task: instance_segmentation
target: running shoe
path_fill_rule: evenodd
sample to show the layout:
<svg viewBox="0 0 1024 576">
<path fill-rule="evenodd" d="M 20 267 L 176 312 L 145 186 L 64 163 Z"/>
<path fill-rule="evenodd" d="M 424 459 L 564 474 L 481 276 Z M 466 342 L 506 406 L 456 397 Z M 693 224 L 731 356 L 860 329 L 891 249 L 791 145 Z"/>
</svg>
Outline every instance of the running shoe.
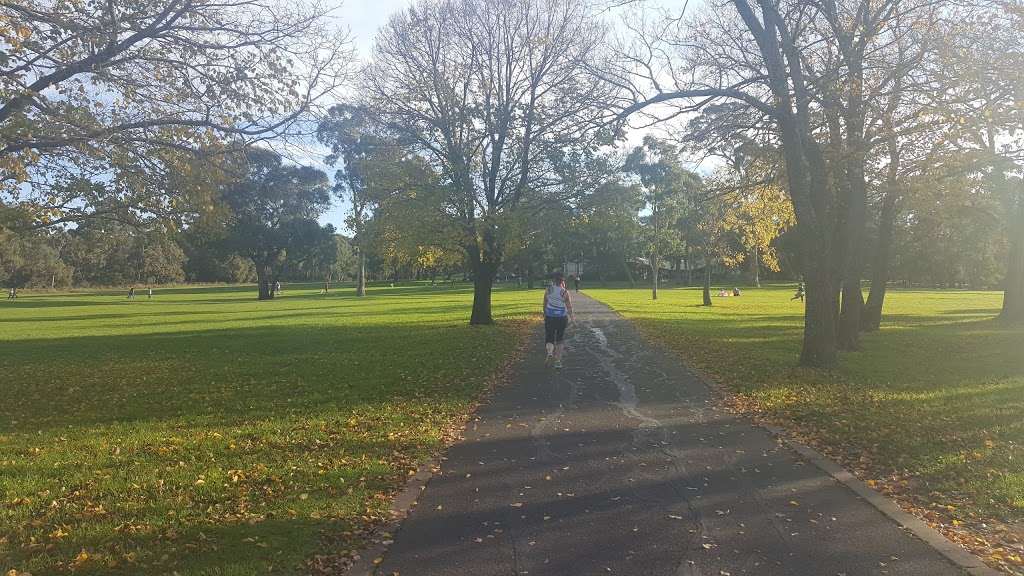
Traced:
<svg viewBox="0 0 1024 576">
<path fill-rule="evenodd" d="M 554 368 L 557 369 L 562 369 L 563 367 L 561 360 L 555 360 L 554 364 Z"/>
<path fill-rule="evenodd" d="M 551 368 L 555 361 L 555 358 L 553 354 L 548 354 L 544 364 L 546 368 Z"/>
</svg>

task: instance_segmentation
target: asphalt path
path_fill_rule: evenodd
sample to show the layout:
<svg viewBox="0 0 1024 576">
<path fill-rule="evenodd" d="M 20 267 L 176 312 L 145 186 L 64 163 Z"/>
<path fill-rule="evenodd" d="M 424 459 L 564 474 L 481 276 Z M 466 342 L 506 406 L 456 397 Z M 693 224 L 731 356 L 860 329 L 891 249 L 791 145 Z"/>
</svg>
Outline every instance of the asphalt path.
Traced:
<svg viewBox="0 0 1024 576">
<path fill-rule="evenodd" d="M 529 355 L 514 370 L 510 381 L 480 408 L 425 489 L 375 573 L 402 576 L 539 575 L 563 576 L 612 574 L 674 576 L 800 575 L 827 576 L 894 575 L 951 576 L 965 573 L 817 467 L 811 465 L 764 430 L 723 409 L 715 392 L 667 352 L 646 346 L 632 326 L 598 301 L 573 293 L 577 322 L 568 332 L 564 370 L 544 369 L 543 335 L 538 332 Z"/>
</svg>

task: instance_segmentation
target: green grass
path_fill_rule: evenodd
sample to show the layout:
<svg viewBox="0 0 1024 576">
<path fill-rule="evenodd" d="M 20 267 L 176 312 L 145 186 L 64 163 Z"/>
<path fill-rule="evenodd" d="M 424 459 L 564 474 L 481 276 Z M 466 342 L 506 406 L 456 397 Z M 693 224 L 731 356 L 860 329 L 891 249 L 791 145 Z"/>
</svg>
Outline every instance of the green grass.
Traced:
<svg viewBox="0 0 1024 576">
<path fill-rule="evenodd" d="M 793 285 L 744 289 L 741 298 L 714 298 L 714 307 L 701 307 L 700 289 L 660 289 L 658 301 L 651 300 L 649 290 L 587 289 L 586 293 L 605 302 L 638 325 L 641 331 L 739 394 L 736 406 L 783 424 L 800 437 L 861 473 L 880 488 L 925 509 L 942 509 L 941 521 L 964 521 L 972 515 L 995 515 L 1005 521 L 1020 521 L 1024 511 L 1024 330 L 1002 327 L 990 321 L 1000 309 L 1002 294 L 994 292 L 891 290 L 887 296 L 882 331 L 863 335 L 861 351 L 841 354 L 839 369 L 832 372 L 797 368 L 803 328 L 802 304 L 790 301 Z"/>
<path fill-rule="evenodd" d="M 0 572 L 111 574 L 248 575 L 268 572 L 291 573 L 316 554 L 334 554 L 361 545 L 368 525 L 386 513 L 390 495 L 416 464 L 442 447 L 445 433 L 513 359 L 537 307 L 535 293 L 497 287 L 493 300 L 496 327 L 470 327 L 471 288 L 371 287 L 365 300 L 353 298 L 351 286 L 333 288 L 328 298 L 315 294 L 318 287 L 287 286 L 283 296 L 269 302 L 256 302 L 254 287 L 157 289 L 153 301 L 140 294 L 128 302 L 123 292 L 23 295 L 0 309 Z"/>
</svg>

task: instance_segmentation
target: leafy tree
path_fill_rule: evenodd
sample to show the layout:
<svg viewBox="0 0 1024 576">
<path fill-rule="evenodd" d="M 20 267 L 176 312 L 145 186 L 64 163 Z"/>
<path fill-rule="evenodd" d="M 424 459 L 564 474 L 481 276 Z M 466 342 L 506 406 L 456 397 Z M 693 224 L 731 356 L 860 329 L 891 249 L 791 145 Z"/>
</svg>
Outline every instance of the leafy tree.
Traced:
<svg viewBox="0 0 1024 576">
<path fill-rule="evenodd" d="M 220 225 L 218 233 L 211 235 L 210 230 L 204 230 L 205 226 L 201 224 L 186 229 L 177 235 L 178 242 L 187 257 L 183 269 L 186 282 L 252 283 L 256 281 L 255 268 L 251 260 L 231 252 L 224 242 L 215 241 L 215 239 L 223 240 L 226 234 L 226 224 Z M 225 210 L 223 215 L 225 223 L 228 216 Z"/>
<path fill-rule="evenodd" d="M 68 240 L 64 233 L 51 235 L 38 233 L 15 235 L 9 232 L 0 239 L 0 286 L 8 288 L 37 288 L 68 287 L 72 281 L 73 270 L 62 258 L 61 251 Z"/>
<path fill-rule="evenodd" d="M 504 265 L 517 275 L 526 279 L 528 289 L 533 289 L 535 280 L 551 272 L 558 260 L 555 249 L 559 242 L 556 233 L 565 225 L 563 213 L 555 210 L 544 210 L 536 214 L 520 214 L 519 218 L 506 220 L 506 230 L 509 234 L 510 239 L 506 244 L 506 256 Z"/>
<path fill-rule="evenodd" d="M 452 273 L 463 268 L 466 255 L 460 250 L 448 250 L 436 245 L 418 246 L 418 253 L 416 261 L 418 267 L 434 284 L 439 274 Z"/>
<path fill-rule="evenodd" d="M 538 206 L 567 185 L 554 168 L 557 163 L 588 142 L 597 131 L 593 119 L 610 100 L 611 85 L 591 75 L 601 54 L 604 27 L 594 20 L 583 0 L 553 3 L 528 0 L 421 0 L 402 13 L 395 14 L 379 33 L 361 93 L 374 113 L 413 153 L 425 157 L 440 180 L 433 192 L 441 196 L 445 217 L 456 227 L 474 279 L 474 300 L 470 324 L 491 324 L 491 286 L 508 250 L 510 239 L 506 232 L 517 211 Z"/>
<path fill-rule="evenodd" d="M 683 167 L 678 148 L 666 141 L 646 135 L 642 145 L 634 148 L 623 164 L 623 171 L 635 177 L 640 189 L 644 205 L 642 209 L 649 214 L 641 218 L 640 247 L 647 258 L 652 273 L 652 299 L 657 299 L 659 272 L 663 256 L 681 247 L 682 238 L 676 225 L 687 209 L 688 196 L 701 185 L 699 177 Z"/>
<path fill-rule="evenodd" d="M 343 166 L 336 171 L 335 194 L 341 199 L 348 202 L 350 208 L 346 223 L 355 234 L 353 241 L 357 259 L 356 286 L 356 297 L 365 297 L 366 269 L 366 251 L 371 239 L 367 237 L 367 225 L 374 212 L 375 200 L 369 180 L 375 158 L 378 163 L 395 160 L 392 146 L 387 135 L 383 134 L 379 125 L 375 124 L 366 109 L 348 104 L 340 104 L 331 108 L 326 118 L 320 122 L 317 133 L 320 141 L 332 148 L 325 161 L 333 166 L 340 162 Z"/>
<path fill-rule="evenodd" d="M 329 270 L 329 277 L 338 280 L 355 277 L 358 273 L 358 257 L 355 250 L 352 239 L 337 233 L 334 237 L 334 246 L 335 254 L 333 262 Z"/>
<path fill-rule="evenodd" d="M 612 179 L 597 187 L 592 193 L 587 196 L 582 206 L 584 217 L 579 220 L 579 227 L 585 239 L 586 253 L 592 255 L 594 266 L 599 280 L 604 283 L 609 276 L 621 270 L 634 286 L 627 260 L 640 252 L 640 223 L 639 214 L 644 204 L 641 187 L 634 185 L 628 185 L 620 179 Z"/>
<path fill-rule="evenodd" d="M 716 193 L 705 191 L 698 191 L 692 196 L 693 207 L 687 214 L 685 224 L 685 240 L 703 260 L 703 279 L 702 302 L 704 306 L 712 306 L 711 289 L 712 270 L 716 263 L 735 264 L 742 260 L 734 241 L 735 237 L 734 232 L 729 226 L 729 213 L 736 208 L 727 194 Z"/>
<path fill-rule="evenodd" d="M 281 276 L 289 279 L 322 282 L 326 287 L 334 276 L 335 266 L 339 257 L 339 249 L 343 244 L 339 243 L 339 235 L 336 234 L 330 239 L 310 248 L 305 258 L 289 260 L 282 269 Z M 344 248 L 348 248 L 348 244 L 344 244 Z"/>
<path fill-rule="evenodd" d="M 747 261 L 752 284 L 759 287 L 761 266 L 773 271 L 779 271 L 778 253 L 772 243 L 795 222 L 791 200 L 785 189 L 781 152 L 764 133 L 764 129 L 753 128 L 757 123 L 757 112 L 739 102 L 725 102 L 708 106 L 687 123 L 687 132 L 682 143 L 692 152 L 716 158 L 722 161 L 722 167 L 716 175 L 715 194 L 726 196 L 734 206 L 723 214 L 729 221 L 723 225 L 735 234 L 743 248 L 743 253 L 728 257 L 736 266 Z"/>
<path fill-rule="evenodd" d="M 284 164 L 280 155 L 269 150 L 257 149 L 238 161 L 238 170 L 245 169 L 245 177 L 232 184 L 224 191 L 223 200 L 231 210 L 231 218 L 224 241 L 228 249 L 251 260 L 256 270 L 260 301 L 274 298 L 273 285 L 279 280 L 286 264 L 296 265 L 314 257 L 322 246 L 333 242 L 333 226 L 320 226 L 316 219 L 331 206 L 330 185 L 325 173 L 312 168 Z"/>
<path fill-rule="evenodd" d="M 772 175 L 761 171 L 758 161 L 753 161 L 739 174 L 726 174 L 724 183 L 726 197 L 733 205 L 725 214 L 723 226 L 734 233 L 743 251 L 732 259 L 737 265 L 748 260 L 751 271 L 751 283 L 760 286 L 760 270 L 762 266 L 772 271 L 780 271 L 778 253 L 774 245 L 775 240 L 784 232 L 795 224 L 792 204 L 785 189 L 772 181 Z"/>
<path fill-rule="evenodd" d="M 1024 100 L 1024 81 L 1019 72 L 1024 63 L 1024 3 L 1015 0 L 1004 2 L 983 2 L 953 10 L 951 16 L 937 32 L 940 37 L 942 50 L 933 65 L 936 81 L 935 94 L 945 94 L 944 98 L 935 102 L 933 116 L 941 118 L 949 129 L 948 141 L 974 156 L 977 162 L 975 170 L 986 178 L 989 193 L 999 200 L 1007 234 L 1008 253 L 1004 286 L 1004 300 L 999 319 L 1012 323 L 1024 323 L 1024 176 Z"/>
<path fill-rule="evenodd" d="M 977 288 L 997 285 L 1005 272 L 1005 258 L 1009 248 L 999 198 L 985 189 L 991 184 L 977 174 L 961 174 L 958 178 L 948 174 L 943 178 L 928 182 L 928 186 L 908 197 L 905 203 L 906 216 L 897 233 L 898 239 L 895 253 L 899 265 L 896 276 L 912 283 L 944 287 L 970 285 Z"/>
<path fill-rule="evenodd" d="M 184 178 L 209 155 L 233 151 L 265 139 L 280 139 L 301 129 L 303 116 L 351 76 L 353 47 L 347 36 L 326 26 L 327 9 L 318 3 L 233 0 L 214 2 L 171 0 L 103 2 L 13 0 L 0 3 L 0 40 L 6 48 L 0 61 L 0 199 L 30 216 L 35 226 L 81 220 L 94 212 L 151 211 L 161 214 L 182 192 L 172 181 Z"/>
<path fill-rule="evenodd" d="M 69 232 L 70 241 L 63 252 L 66 260 L 75 270 L 75 285 L 110 286 L 122 286 L 139 283 L 168 284 L 184 281 L 183 266 L 187 257 L 174 236 L 154 222 L 150 221 L 128 224 L 119 220 L 90 219 Z"/>
</svg>

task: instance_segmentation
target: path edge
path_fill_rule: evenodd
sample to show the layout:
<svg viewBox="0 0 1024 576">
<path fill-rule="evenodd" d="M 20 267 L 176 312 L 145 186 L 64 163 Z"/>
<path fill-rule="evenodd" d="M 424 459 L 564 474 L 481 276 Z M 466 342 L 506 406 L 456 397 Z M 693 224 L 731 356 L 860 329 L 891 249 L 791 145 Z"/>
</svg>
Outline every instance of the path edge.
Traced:
<svg viewBox="0 0 1024 576">
<path fill-rule="evenodd" d="M 368 544 L 359 549 L 358 558 L 343 572 L 347 576 L 376 576 L 378 566 L 404 521 L 415 510 L 419 496 L 447 458 L 447 454 L 454 444 L 464 440 L 463 434 L 481 406 L 489 402 L 496 391 L 510 382 L 510 370 L 523 359 L 527 349 L 534 336 L 528 331 L 519 346 L 511 354 L 508 364 L 492 379 L 466 412 L 453 425 L 451 438 L 439 451 L 417 465 L 416 469 L 398 489 L 391 502 L 390 511 L 392 519 L 389 523 L 375 525 Z M 534 331 L 540 323 L 536 317 L 531 317 L 528 323 Z"/>
<path fill-rule="evenodd" d="M 375 532 L 371 537 L 370 544 L 359 550 L 359 558 L 345 571 L 345 575 L 362 576 L 374 576 L 379 561 L 387 551 L 396 533 L 401 527 L 402 521 L 415 509 L 419 495 L 424 489 L 438 467 L 443 453 L 417 466 L 416 472 L 410 476 L 393 499 L 390 509 L 395 518 L 390 524 L 374 526 Z"/>
<path fill-rule="evenodd" d="M 964 570 L 972 576 L 1004 576 L 1004 573 L 987 566 L 979 557 L 969 552 L 934 529 L 921 519 L 907 511 L 835 462 L 828 459 L 806 444 L 788 438 L 786 429 L 777 425 L 757 422 L 748 418 L 744 418 L 753 425 L 763 429 L 857 495 L 900 526 L 934 549 L 952 563 Z M 683 364 L 688 372 L 703 383 L 721 398 L 725 398 L 732 393 L 715 380 L 680 357 L 675 355 Z"/>
</svg>

